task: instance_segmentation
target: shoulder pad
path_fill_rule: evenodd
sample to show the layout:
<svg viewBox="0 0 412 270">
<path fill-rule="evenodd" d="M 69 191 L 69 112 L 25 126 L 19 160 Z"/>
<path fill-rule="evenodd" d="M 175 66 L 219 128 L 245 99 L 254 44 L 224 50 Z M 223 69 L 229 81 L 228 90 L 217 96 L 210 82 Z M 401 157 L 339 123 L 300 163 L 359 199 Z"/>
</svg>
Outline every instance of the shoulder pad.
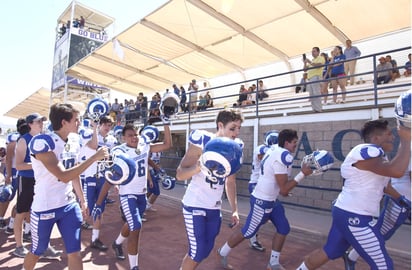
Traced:
<svg viewBox="0 0 412 270">
<path fill-rule="evenodd" d="M 194 145 L 203 149 L 204 145 L 212 139 L 212 134 L 204 130 L 194 130 L 190 133 L 189 138 L 189 142 Z"/>
<path fill-rule="evenodd" d="M 275 151 L 278 156 L 277 159 L 279 161 L 286 166 L 290 166 L 293 162 L 294 157 L 293 157 L 289 151 L 281 147 L 276 147 L 272 148 L 272 151 Z"/>
<path fill-rule="evenodd" d="M 47 152 L 52 151 L 55 149 L 55 144 L 53 140 L 49 135 L 45 134 L 40 134 L 34 137 L 33 137 L 29 144 L 29 148 L 31 153 L 35 155 L 39 153 L 43 153 Z"/>
<path fill-rule="evenodd" d="M 82 129 L 81 131 L 80 129 L 79 135 L 82 140 L 86 140 L 91 139 L 93 135 L 93 131 L 89 129 Z"/>
<path fill-rule="evenodd" d="M 364 145 L 359 149 L 360 159 L 361 160 L 366 160 L 382 156 L 384 156 L 384 152 L 382 148 L 378 146 L 373 144 L 368 144 L 370 145 Z"/>
<path fill-rule="evenodd" d="M 20 136 L 21 135 L 17 132 L 12 132 L 14 133 L 8 134 L 6 141 L 6 143 L 16 142 Z"/>
<path fill-rule="evenodd" d="M 126 154 L 126 152 L 124 148 L 123 149 L 122 145 L 118 146 L 117 146 L 112 149 L 111 148 L 111 152 L 110 150 L 111 154 L 115 156 L 116 155 L 122 154 Z"/>
</svg>

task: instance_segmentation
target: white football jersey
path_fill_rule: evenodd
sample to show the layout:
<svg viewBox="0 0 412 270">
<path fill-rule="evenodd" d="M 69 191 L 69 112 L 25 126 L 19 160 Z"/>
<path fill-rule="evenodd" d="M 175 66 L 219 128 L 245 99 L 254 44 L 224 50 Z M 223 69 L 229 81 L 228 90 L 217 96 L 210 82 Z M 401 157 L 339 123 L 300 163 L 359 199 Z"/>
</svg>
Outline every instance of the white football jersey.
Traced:
<svg viewBox="0 0 412 270">
<path fill-rule="evenodd" d="M 373 144 L 360 144 L 356 146 L 349 152 L 341 166 L 341 174 L 344 179 L 344 184 L 335 204 L 335 206 L 344 210 L 362 215 L 375 216 L 379 216 L 380 202 L 384 193 L 384 189 L 387 185 L 390 178 L 385 176 L 378 175 L 372 172 L 359 169 L 352 165 L 359 161 L 374 158 L 383 158 L 387 159 L 382 148 Z"/>
<path fill-rule="evenodd" d="M 261 161 L 258 157 L 258 155 L 264 154 L 262 153 L 261 152 L 261 147 L 265 145 L 258 145 L 254 150 L 253 154 L 252 167 L 250 179 L 249 183 L 252 184 L 258 183 L 256 182 L 258 181 L 261 171 Z M 268 147 L 267 149 L 269 149 Z"/>
<path fill-rule="evenodd" d="M 198 174 L 193 175 L 183 198 L 181 202 L 185 205 L 193 207 L 199 207 L 209 209 L 220 209 L 222 204 L 221 199 L 223 192 L 226 178 L 222 179 L 218 183 L 214 184 L 201 172 L 197 173 Z M 203 130 L 195 130 L 191 132 L 189 138 L 189 142 L 199 148 L 203 149 L 207 142 L 216 137 L 216 135 L 207 131 Z M 243 142 L 239 139 L 234 140 L 240 144 L 243 150 Z"/>
<path fill-rule="evenodd" d="M 280 189 L 275 177 L 276 174 L 287 174 L 288 178 L 290 177 L 292 168 L 293 158 L 294 158 L 288 150 L 277 145 L 270 148 L 266 153 L 261 163 L 261 168 L 262 168 L 260 176 L 256 186 L 252 194 L 256 198 L 268 201 L 275 201 L 279 195 Z"/>
<path fill-rule="evenodd" d="M 391 178 L 391 183 L 394 188 L 401 194 L 405 196 L 408 200 L 411 200 L 411 164 L 409 161 L 409 165 L 403 176 L 400 178 Z"/>
<path fill-rule="evenodd" d="M 128 183 L 124 185 L 119 185 L 119 195 L 126 195 L 133 194 L 137 195 L 146 194 L 147 190 L 147 182 L 148 164 L 148 160 L 150 149 L 150 144 L 145 142 L 143 139 L 139 139 L 139 143 L 136 149 L 128 146 L 124 143 L 120 145 L 113 148 L 112 151 L 114 155 L 121 153 L 125 154 L 135 162 L 136 166 L 136 172 L 134 178 Z"/>
<path fill-rule="evenodd" d="M 67 169 L 73 167 L 78 161 L 80 146 L 79 141 L 77 136 L 69 136 L 67 142 L 63 141 L 56 133 L 52 132 L 48 134 L 40 134 L 32 138 L 29 144 L 29 148 L 32 155 L 31 160 L 36 182 L 34 189 L 34 196 L 31 208 L 34 211 L 44 211 L 61 207 L 76 201 L 76 197 L 73 191 L 72 181 L 66 183 L 62 182 L 54 175 L 47 170 L 43 163 L 35 158 L 35 155 L 41 153 L 51 152 L 55 155 L 59 162 L 59 164 Z"/>
</svg>

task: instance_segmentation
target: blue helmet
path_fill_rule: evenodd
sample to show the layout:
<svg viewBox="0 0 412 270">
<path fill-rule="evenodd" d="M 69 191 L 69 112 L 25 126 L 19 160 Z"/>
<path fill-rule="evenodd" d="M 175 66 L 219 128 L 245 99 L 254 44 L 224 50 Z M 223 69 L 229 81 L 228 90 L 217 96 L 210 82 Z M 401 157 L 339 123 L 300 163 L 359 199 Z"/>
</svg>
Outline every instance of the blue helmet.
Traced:
<svg viewBox="0 0 412 270">
<path fill-rule="evenodd" d="M 176 179 L 173 177 L 167 175 L 163 177 L 161 182 L 162 186 L 162 188 L 166 190 L 170 190 L 174 188 L 175 187 Z"/>
<path fill-rule="evenodd" d="M 152 143 L 156 141 L 159 137 L 159 131 L 155 126 L 149 125 L 143 128 L 141 132 L 141 136 L 145 136 L 148 140 L 148 141 Z"/>
<path fill-rule="evenodd" d="M 113 130 L 113 133 L 115 137 L 119 136 L 119 134 L 120 136 L 123 130 L 123 126 L 118 126 L 120 125 L 116 126 L 115 126 Z"/>
<path fill-rule="evenodd" d="M 136 165 L 134 161 L 125 154 L 121 153 L 113 157 L 112 165 L 106 168 L 105 175 L 106 180 L 112 184 L 117 185 L 124 185 L 128 183 L 132 180 L 135 175 L 136 171 Z"/>
<path fill-rule="evenodd" d="M 89 119 L 83 119 L 82 124 L 82 126 L 86 128 L 90 128 L 91 126 L 91 120 Z"/>
<path fill-rule="evenodd" d="M 267 145 L 263 144 L 261 145 L 260 145 L 256 148 L 258 148 L 258 154 L 260 155 L 264 155 L 269 149 L 269 147 Z"/>
<path fill-rule="evenodd" d="M 272 130 L 267 132 L 264 134 L 264 143 L 268 146 L 269 146 L 273 145 L 278 144 L 278 140 L 279 132 L 276 130 Z"/>
<path fill-rule="evenodd" d="M 242 161 L 242 149 L 238 143 L 233 140 L 229 138 L 223 137 L 217 137 L 212 139 L 205 145 L 201 159 L 201 169 L 204 174 L 213 182 L 218 182 L 218 180 L 234 174 L 240 169 Z"/>
<path fill-rule="evenodd" d="M 306 163 L 310 166 L 315 168 L 312 173 L 312 175 L 318 175 L 322 174 L 328 170 L 332 167 L 334 163 L 334 159 L 333 157 L 328 151 L 324 150 L 317 150 L 312 153 L 304 157 L 302 163 Z"/>
<path fill-rule="evenodd" d="M 398 121 L 401 125 L 406 127 L 411 128 L 411 99 L 411 90 L 410 90 L 400 95 L 395 104 L 395 116 Z"/>
<path fill-rule="evenodd" d="M 98 122 L 102 116 L 107 115 L 109 112 L 109 107 L 107 102 L 101 98 L 95 98 L 91 100 L 90 100 L 87 106 L 87 113 L 88 115 L 93 121 Z"/>
<path fill-rule="evenodd" d="M 14 196 L 13 192 L 13 188 L 12 185 L 1 185 L 0 188 L 0 202 L 7 202 L 12 200 Z"/>
</svg>

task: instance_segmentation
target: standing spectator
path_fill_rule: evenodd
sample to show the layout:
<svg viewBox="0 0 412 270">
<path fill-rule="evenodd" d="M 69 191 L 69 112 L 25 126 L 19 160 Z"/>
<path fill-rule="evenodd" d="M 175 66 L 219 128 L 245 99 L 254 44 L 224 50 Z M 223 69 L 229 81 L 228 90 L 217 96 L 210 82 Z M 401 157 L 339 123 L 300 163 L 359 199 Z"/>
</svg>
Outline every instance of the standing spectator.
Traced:
<svg viewBox="0 0 412 270">
<path fill-rule="evenodd" d="M 144 96 L 143 92 L 140 92 L 138 96 L 138 98 L 140 105 L 141 111 L 140 109 L 141 114 L 140 112 L 143 122 L 144 126 L 145 125 L 147 124 L 148 110 L 148 100 L 146 96 Z"/>
<path fill-rule="evenodd" d="M 377 78 L 376 83 L 379 84 L 387 84 L 391 80 L 392 74 L 392 66 L 390 62 L 387 62 L 385 57 L 380 57 L 379 59 L 379 63 L 376 68 Z"/>
<path fill-rule="evenodd" d="M 344 72 L 348 77 L 350 73 L 350 85 L 353 85 L 355 81 L 356 67 L 356 58 L 360 58 L 361 54 L 360 50 L 355 46 L 352 46 L 352 41 L 350 40 L 346 40 L 346 47 L 344 51 L 344 54 L 346 58 L 346 60 L 351 60 L 344 63 Z"/>
<path fill-rule="evenodd" d="M 308 92 L 309 92 L 312 109 L 316 112 L 322 112 L 322 107 L 320 93 L 321 87 L 320 82 L 322 74 L 322 70 L 325 63 L 324 58 L 320 56 L 320 51 L 318 47 L 312 47 L 312 54 L 313 60 L 309 60 L 305 56 L 303 60 L 304 62 L 304 69 L 307 69 L 308 82 L 306 86 Z"/>
<path fill-rule="evenodd" d="M 115 98 L 114 102 L 111 106 L 111 112 L 112 110 L 115 114 L 114 122 L 115 120 L 116 122 L 117 123 L 115 124 L 120 125 L 120 120 L 121 118 L 119 117 L 120 113 L 120 103 L 119 105 L 118 100 L 119 99 Z"/>
<path fill-rule="evenodd" d="M 265 85 L 263 84 L 263 80 L 260 80 L 258 81 L 257 96 L 260 101 L 264 100 L 263 99 L 263 98 L 267 98 L 268 96 L 267 92 L 266 94 L 266 89 L 267 89 Z"/>
<path fill-rule="evenodd" d="M 180 90 L 177 86 L 176 84 L 173 84 L 172 88 L 173 87 L 174 94 L 176 94 L 180 99 Z"/>
<path fill-rule="evenodd" d="M 346 56 L 342 53 L 342 49 L 340 46 L 336 46 L 333 51 L 333 59 L 331 65 L 330 63 L 331 71 L 331 82 L 333 90 L 333 99 L 334 103 L 345 103 L 346 95 L 346 82 L 344 66 L 344 62 L 343 62 L 346 58 Z M 342 99 L 340 100 L 337 99 L 337 92 L 338 84 L 340 88 L 342 93 Z"/>
<path fill-rule="evenodd" d="M 352 148 L 341 165 L 341 176 L 345 179 L 343 187 L 332 209 L 332 223 L 326 243 L 321 249 L 317 249 L 305 257 L 304 261 L 296 270 L 317 269 L 328 261 L 342 257 L 351 245 L 372 269 L 393 269 L 393 262 L 386 249 L 384 239 L 380 231 L 380 226 L 376 226 L 375 217 L 379 216 L 379 210 L 382 197 L 390 185 L 389 181 L 390 177 L 402 177 L 408 166 L 411 154 L 411 130 L 400 125 L 398 127 L 400 142 L 396 156 L 390 162 L 385 154 L 394 150 L 394 136 L 386 120 L 378 120 L 366 121 L 361 130 L 361 134 L 364 142 Z M 400 194 L 396 192 L 399 197 L 393 198 L 397 200 L 401 198 Z"/>
<path fill-rule="evenodd" d="M 83 266 L 80 252 L 81 246 L 81 233 L 82 213 L 86 215 L 87 206 L 82 191 L 79 176 L 83 171 L 95 161 L 108 157 L 108 150 L 104 147 L 100 148 L 92 157 L 80 163 L 78 157 L 80 146 L 77 138 L 71 135 L 77 133 L 80 121 L 79 112 L 69 104 L 53 104 L 50 109 L 50 120 L 54 131 L 48 134 L 37 135 L 31 140 L 29 146 L 33 171 L 36 182 L 31 210 L 31 220 L 34 225 L 31 230 L 33 236 L 31 251 L 24 259 L 23 270 L 33 270 L 37 262 L 48 246 L 52 229 L 56 223 L 63 239 L 68 261 L 68 270 L 82 270 Z"/>
<path fill-rule="evenodd" d="M 392 59 L 391 56 L 392 55 L 387 55 L 386 58 L 386 62 L 387 62 L 391 63 L 392 67 L 391 80 L 394 81 L 395 81 L 395 79 L 400 77 L 399 69 L 398 69 L 396 60 Z"/>
<path fill-rule="evenodd" d="M 181 270 L 194 270 L 202 261 L 208 257 L 214 246 L 215 240 L 219 232 L 222 221 L 221 208 L 222 203 L 221 198 L 225 187 L 226 192 L 232 211 L 231 224 L 236 226 L 239 222 L 236 193 L 236 174 L 213 181 L 200 169 L 200 159 L 204 148 L 207 142 L 217 137 L 223 137 L 234 139 L 238 136 L 243 120 L 243 116 L 239 112 L 232 110 L 223 110 L 218 113 L 216 120 L 216 124 L 217 130 L 214 134 L 204 130 L 193 130 L 188 138 L 189 144 L 188 149 L 177 168 L 176 175 L 177 180 L 183 181 L 191 178 L 190 184 L 187 188 L 182 200 L 183 206 L 183 213 L 189 245 L 187 254 L 184 257 L 181 266 Z M 237 139 L 239 144 L 243 146 L 243 142 Z"/>
<path fill-rule="evenodd" d="M 197 108 L 198 90 L 199 88 L 197 84 L 195 79 L 194 79 L 190 82 L 188 90 L 190 96 L 189 101 L 189 110 L 191 113 L 196 112 Z"/>
<path fill-rule="evenodd" d="M 405 64 L 405 69 L 404 76 L 407 77 L 411 76 L 411 53 L 408 54 L 408 59 L 409 59 Z"/>
<path fill-rule="evenodd" d="M 66 25 L 63 23 L 62 22 L 60 29 L 60 36 L 64 36 L 66 32 Z"/>
<path fill-rule="evenodd" d="M 187 97 L 185 89 L 182 85 L 180 88 L 181 97 L 180 95 L 180 105 L 182 112 L 187 112 L 188 110 L 188 105 L 186 104 L 187 102 Z"/>
<path fill-rule="evenodd" d="M 83 29 L 85 25 L 85 20 L 83 16 L 80 16 L 79 27 L 79 28 Z"/>
</svg>

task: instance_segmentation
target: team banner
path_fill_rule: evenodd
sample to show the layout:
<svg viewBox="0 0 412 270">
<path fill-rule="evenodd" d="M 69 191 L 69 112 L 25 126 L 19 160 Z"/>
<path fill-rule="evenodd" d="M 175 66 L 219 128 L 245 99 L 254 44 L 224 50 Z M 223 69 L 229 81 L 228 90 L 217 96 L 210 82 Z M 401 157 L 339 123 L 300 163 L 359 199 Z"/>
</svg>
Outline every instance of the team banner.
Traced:
<svg viewBox="0 0 412 270">
<path fill-rule="evenodd" d="M 102 33 L 90 32 L 84 29 L 76 28 L 71 28 L 70 31 L 71 36 L 70 43 L 69 57 L 68 66 L 69 68 L 83 58 L 95 50 L 103 44 L 108 38 L 108 36 Z"/>
<path fill-rule="evenodd" d="M 52 83 L 52 91 L 64 85 L 65 73 L 67 69 L 68 60 L 69 44 L 68 37 L 69 39 L 69 33 L 67 32 L 57 40 L 55 45 L 54 56 L 53 66 Z"/>
</svg>

